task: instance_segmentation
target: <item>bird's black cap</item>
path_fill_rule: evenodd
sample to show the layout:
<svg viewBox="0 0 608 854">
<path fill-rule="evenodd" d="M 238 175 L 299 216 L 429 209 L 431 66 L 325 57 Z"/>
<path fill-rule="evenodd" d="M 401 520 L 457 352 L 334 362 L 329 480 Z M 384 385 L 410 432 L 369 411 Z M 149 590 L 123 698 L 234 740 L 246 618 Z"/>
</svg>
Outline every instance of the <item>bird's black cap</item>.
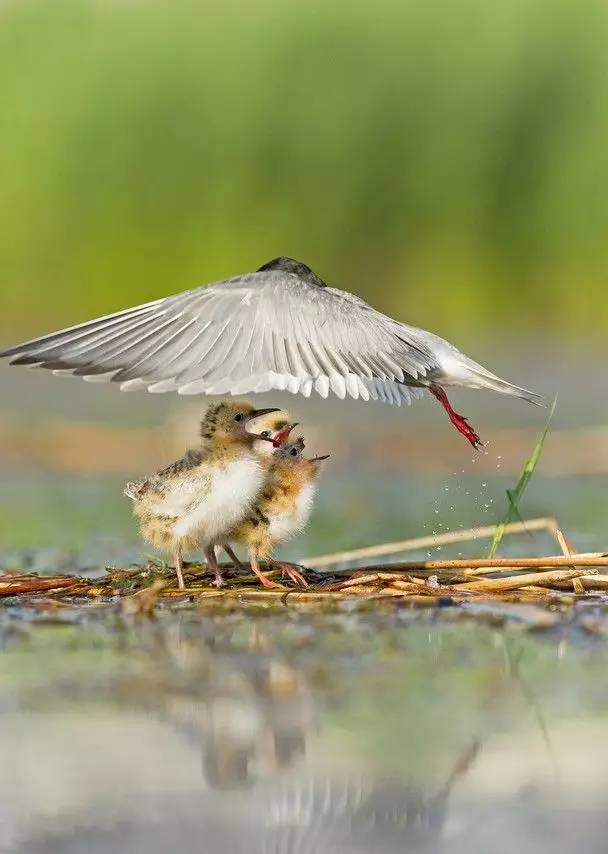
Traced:
<svg viewBox="0 0 608 854">
<path fill-rule="evenodd" d="M 277 270 L 296 275 L 300 279 L 310 284 L 316 285 L 320 287 L 326 287 L 326 283 L 315 274 L 312 269 L 302 262 L 296 260 L 285 256 L 281 256 L 263 264 L 257 272 Z"/>
</svg>

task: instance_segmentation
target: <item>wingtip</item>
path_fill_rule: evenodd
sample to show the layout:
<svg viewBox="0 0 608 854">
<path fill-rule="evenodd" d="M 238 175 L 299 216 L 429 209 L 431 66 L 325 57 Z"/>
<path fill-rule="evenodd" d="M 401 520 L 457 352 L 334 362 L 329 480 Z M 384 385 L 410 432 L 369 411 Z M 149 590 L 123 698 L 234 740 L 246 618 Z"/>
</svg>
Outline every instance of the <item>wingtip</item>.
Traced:
<svg viewBox="0 0 608 854">
<path fill-rule="evenodd" d="M 548 406 L 548 402 L 546 398 L 542 395 L 532 392 L 526 390 L 525 398 L 528 402 L 534 405 L 545 408 Z"/>
<path fill-rule="evenodd" d="M 0 359 L 8 359 L 10 364 L 21 355 L 16 347 L 12 347 L 8 348 L 0 349 Z"/>
<path fill-rule="evenodd" d="M 15 349 L 14 345 L 12 346 L 6 347 L 0 347 L 0 358 L 2 358 L 6 357 Z"/>
</svg>

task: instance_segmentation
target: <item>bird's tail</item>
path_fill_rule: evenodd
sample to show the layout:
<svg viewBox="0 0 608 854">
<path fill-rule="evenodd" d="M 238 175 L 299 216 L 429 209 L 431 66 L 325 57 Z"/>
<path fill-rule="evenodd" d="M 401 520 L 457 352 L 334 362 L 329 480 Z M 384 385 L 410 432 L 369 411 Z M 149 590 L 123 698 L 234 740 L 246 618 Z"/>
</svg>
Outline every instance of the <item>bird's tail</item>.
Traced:
<svg viewBox="0 0 608 854">
<path fill-rule="evenodd" d="M 461 364 L 462 373 L 466 375 L 466 381 L 462 384 L 473 388 L 488 389 L 501 394 L 505 394 L 523 399 L 535 405 L 542 406 L 546 405 L 544 398 L 540 395 L 502 379 L 472 360 L 465 358 Z"/>
<path fill-rule="evenodd" d="M 132 482 L 127 483 L 123 492 L 124 495 L 133 500 L 135 500 L 139 497 L 140 491 L 140 484 Z"/>
</svg>

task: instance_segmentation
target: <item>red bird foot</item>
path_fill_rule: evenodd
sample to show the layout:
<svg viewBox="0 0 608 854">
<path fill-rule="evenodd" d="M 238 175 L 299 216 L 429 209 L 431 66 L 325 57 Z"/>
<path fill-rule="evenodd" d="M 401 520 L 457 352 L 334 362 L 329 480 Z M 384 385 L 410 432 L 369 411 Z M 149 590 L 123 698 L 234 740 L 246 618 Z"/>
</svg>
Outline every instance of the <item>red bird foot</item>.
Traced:
<svg viewBox="0 0 608 854">
<path fill-rule="evenodd" d="M 479 436 L 473 428 L 469 424 L 467 418 L 454 411 L 443 388 L 432 383 L 428 388 L 444 408 L 451 422 L 456 428 L 470 443 L 476 449 L 482 448 L 483 444 Z"/>
<path fill-rule="evenodd" d="M 280 561 L 270 560 L 270 564 L 279 568 L 298 586 L 305 588 L 309 587 L 308 583 L 302 574 L 296 567 L 295 565 Z"/>
</svg>

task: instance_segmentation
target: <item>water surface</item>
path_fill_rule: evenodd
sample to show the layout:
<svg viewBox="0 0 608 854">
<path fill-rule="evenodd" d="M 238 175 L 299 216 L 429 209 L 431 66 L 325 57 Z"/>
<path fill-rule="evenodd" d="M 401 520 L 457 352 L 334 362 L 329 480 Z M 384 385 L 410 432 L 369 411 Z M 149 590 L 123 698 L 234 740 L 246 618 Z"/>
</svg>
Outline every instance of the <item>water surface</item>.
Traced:
<svg viewBox="0 0 608 854">
<path fill-rule="evenodd" d="M 608 700 L 604 641 L 588 639 L 562 622 L 529 632 L 516 614 L 502 627 L 475 620 L 462 622 L 452 609 L 420 613 L 390 606 L 363 613 L 283 609 L 161 609 L 154 620 L 126 616 L 114 605 L 23 609 L 7 603 L 0 613 L 0 749 L 5 770 L 0 780 L 0 849 L 9 852 L 167 852 L 367 852 L 536 852 L 605 851 L 607 765 L 603 758 Z"/>
</svg>

